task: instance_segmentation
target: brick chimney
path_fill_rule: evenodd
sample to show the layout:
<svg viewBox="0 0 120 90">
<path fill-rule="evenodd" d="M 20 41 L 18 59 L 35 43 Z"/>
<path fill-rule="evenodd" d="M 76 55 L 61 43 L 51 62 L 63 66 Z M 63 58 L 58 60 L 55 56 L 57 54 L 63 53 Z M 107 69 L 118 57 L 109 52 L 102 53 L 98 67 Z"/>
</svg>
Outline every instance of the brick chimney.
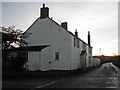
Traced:
<svg viewBox="0 0 120 90">
<path fill-rule="evenodd" d="M 75 36 L 78 37 L 78 33 L 76 28 L 75 32 Z"/>
<path fill-rule="evenodd" d="M 62 24 L 61 22 L 61 27 L 62 27 L 67 30 L 67 22 L 63 22 Z"/>
<path fill-rule="evenodd" d="M 88 44 L 90 47 L 90 31 L 88 31 Z"/>
<path fill-rule="evenodd" d="M 43 19 L 49 17 L 49 8 L 44 6 L 46 5 L 44 3 L 43 6 L 41 9 L 40 18 Z"/>
</svg>

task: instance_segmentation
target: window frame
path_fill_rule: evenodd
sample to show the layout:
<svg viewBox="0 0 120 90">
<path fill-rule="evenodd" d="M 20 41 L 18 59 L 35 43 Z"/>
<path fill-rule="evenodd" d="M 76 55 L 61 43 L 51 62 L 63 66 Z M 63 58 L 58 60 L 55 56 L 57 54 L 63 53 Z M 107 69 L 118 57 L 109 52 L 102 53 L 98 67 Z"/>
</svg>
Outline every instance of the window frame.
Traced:
<svg viewBox="0 0 120 90">
<path fill-rule="evenodd" d="M 60 57 L 59 52 L 55 52 L 55 60 L 60 60 Z"/>
</svg>

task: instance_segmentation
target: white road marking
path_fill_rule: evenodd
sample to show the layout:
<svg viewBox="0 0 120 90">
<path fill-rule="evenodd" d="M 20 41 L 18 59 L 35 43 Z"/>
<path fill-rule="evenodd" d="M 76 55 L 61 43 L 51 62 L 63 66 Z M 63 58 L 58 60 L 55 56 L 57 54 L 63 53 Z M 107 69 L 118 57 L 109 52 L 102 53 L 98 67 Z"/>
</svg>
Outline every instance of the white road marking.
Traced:
<svg viewBox="0 0 120 90">
<path fill-rule="evenodd" d="M 65 80 L 65 78 L 63 79 L 57 80 L 49 83 L 41 86 L 37 86 L 36 88 L 43 88 L 43 87 L 51 85 L 63 80 Z"/>
<path fill-rule="evenodd" d="M 59 80 L 53 81 L 44 85 L 40 85 L 36 87 L 29 90 L 34 90 L 34 89 L 42 88 L 56 83 L 60 81 L 62 81 L 65 80 L 66 78 L 63 78 Z M 67 77 L 68 78 L 68 77 Z"/>
<path fill-rule="evenodd" d="M 99 88 L 118 88 L 119 87 L 118 82 L 118 76 L 120 75 L 116 74 L 115 73 L 114 77 L 104 77 L 94 78 L 96 77 L 90 78 L 86 78 L 89 79 L 95 79 L 96 80 L 103 79 L 101 80 L 106 79 L 108 81 L 104 83 L 106 83 L 106 86 L 104 87 L 96 87 Z M 47 86 L 52 85 L 59 82 L 60 81 L 64 80 L 70 77 L 66 77 L 66 78 L 59 79 L 55 81 L 53 81 L 49 83 L 47 83 L 43 85 L 39 85 L 36 87 L 30 90 L 38 89 L 36 88 L 42 88 Z M 117 69 L 119 68 L 115 67 L 117 71 Z M 74 76 L 73 75 L 73 77 L 74 77 Z"/>
</svg>

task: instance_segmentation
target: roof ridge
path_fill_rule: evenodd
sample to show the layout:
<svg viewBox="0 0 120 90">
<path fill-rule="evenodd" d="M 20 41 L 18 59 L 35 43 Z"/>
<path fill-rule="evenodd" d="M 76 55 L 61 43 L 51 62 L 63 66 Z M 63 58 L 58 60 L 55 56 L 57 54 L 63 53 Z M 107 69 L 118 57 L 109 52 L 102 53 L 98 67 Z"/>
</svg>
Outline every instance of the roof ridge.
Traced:
<svg viewBox="0 0 120 90">
<path fill-rule="evenodd" d="M 67 30 L 64 28 L 59 24 L 51 18 L 48 17 L 48 19 L 52 20 L 54 22 L 59 26 L 63 28 L 65 30 L 70 34 L 74 36 L 81 41 L 87 45 L 91 47 L 90 45 L 89 45 L 84 41 L 78 37 L 75 36 L 72 32 Z"/>
</svg>

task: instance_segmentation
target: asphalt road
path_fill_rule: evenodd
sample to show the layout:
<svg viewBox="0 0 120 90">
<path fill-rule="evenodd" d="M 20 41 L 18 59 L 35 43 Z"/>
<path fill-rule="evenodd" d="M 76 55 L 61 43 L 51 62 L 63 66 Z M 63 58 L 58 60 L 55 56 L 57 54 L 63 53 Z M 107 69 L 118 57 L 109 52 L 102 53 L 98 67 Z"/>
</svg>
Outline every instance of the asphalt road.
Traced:
<svg viewBox="0 0 120 90">
<path fill-rule="evenodd" d="M 67 76 L 64 76 L 60 77 L 62 76 L 50 77 L 39 77 L 35 78 L 13 79 L 4 79 L 3 82 L 3 88 L 27 88 L 29 90 L 33 90 L 43 88 L 108 88 L 118 90 L 119 86 L 120 86 L 119 79 L 118 80 L 120 73 L 120 69 L 119 69 L 116 67 L 111 63 L 105 63 L 107 64 L 103 64 L 102 66 L 92 70 L 88 72 L 85 72 L 81 74 L 81 72 L 79 73 Z"/>
<path fill-rule="evenodd" d="M 83 75 L 74 75 L 70 77 L 65 78 L 55 82 L 53 82 L 43 86 L 44 87 L 40 86 L 36 87 L 39 88 L 112 88 L 117 89 L 118 87 L 118 68 L 116 67 L 111 63 L 108 63 L 101 66 L 101 67 L 94 70 L 90 72 Z"/>
</svg>

